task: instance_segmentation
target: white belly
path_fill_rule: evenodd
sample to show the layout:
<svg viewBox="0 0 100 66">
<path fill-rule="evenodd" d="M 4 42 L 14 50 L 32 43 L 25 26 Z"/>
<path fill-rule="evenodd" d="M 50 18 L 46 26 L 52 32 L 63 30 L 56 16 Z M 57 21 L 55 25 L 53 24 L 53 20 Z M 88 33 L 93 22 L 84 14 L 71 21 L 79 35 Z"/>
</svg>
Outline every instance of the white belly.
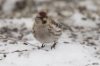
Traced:
<svg viewBox="0 0 100 66">
<path fill-rule="evenodd" d="M 35 31 L 35 36 L 36 40 L 37 40 L 42 43 L 50 43 L 56 41 L 58 37 L 51 35 L 50 34 L 48 30 L 46 29 L 43 29 Z"/>
</svg>

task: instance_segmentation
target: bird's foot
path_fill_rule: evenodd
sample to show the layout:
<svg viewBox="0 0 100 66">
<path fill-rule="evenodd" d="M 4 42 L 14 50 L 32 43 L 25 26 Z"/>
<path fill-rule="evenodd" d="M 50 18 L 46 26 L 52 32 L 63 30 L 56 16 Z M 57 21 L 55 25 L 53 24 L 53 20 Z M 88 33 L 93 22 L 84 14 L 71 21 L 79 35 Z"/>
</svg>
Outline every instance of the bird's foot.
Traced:
<svg viewBox="0 0 100 66">
<path fill-rule="evenodd" d="M 42 44 L 41 48 L 44 48 L 45 46 L 45 44 Z"/>
<path fill-rule="evenodd" d="M 58 42 L 53 42 L 55 43 L 51 46 L 51 51 L 54 47 L 55 50 L 55 47 Z"/>
</svg>

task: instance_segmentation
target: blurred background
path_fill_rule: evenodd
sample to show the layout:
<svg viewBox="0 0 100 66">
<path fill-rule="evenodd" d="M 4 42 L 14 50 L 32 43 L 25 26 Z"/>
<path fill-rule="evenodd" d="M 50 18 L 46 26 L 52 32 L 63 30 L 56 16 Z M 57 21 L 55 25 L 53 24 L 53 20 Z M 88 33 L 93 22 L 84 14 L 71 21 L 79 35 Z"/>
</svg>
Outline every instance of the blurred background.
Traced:
<svg viewBox="0 0 100 66">
<path fill-rule="evenodd" d="M 43 11 L 47 12 L 50 17 L 55 18 L 53 19 L 60 21 L 58 22 L 63 22 L 65 24 L 64 22 L 67 20 L 69 20 L 77 21 L 82 20 L 79 22 L 83 21 L 81 22 L 86 21 L 84 22 L 96 21 L 98 23 L 97 21 L 100 19 L 100 0 L 0 0 L 0 19 L 13 19 L 28 18 L 35 18 L 35 16 L 36 16 L 38 12 Z M 65 22 L 69 25 L 73 24 L 73 22 L 71 21 L 71 24 L 69 23 Z M 80 24 L 77 23 L 77 24 L 74 24 L 79 26 L 82 24 L 78 23 Z M 87 24 L 88 23 L 84 24 L 87 25 Z M 91 27 L 90 24 L 89 26 Z M 93 22 L 92 23 L 93 25 Z"/>
<path fill-rule="evenodd" d="M 38 12 L 43 11 L 47 12 L 48 16 L 49 16 L 55 20 L 55 21 L 60 23 L 61 24 L 65 27 L 67 28 L 68 26 L 74 31 L 93 31 L 91 32 L 96 31 L 99 33 L 100 33 L 100 0 L 0 0 L 0 20 L 1 18 L 0 25 L 0 33 L 3 34 L 10 34 L 14 36 L 16 35 L 14 34 L 17 33 L 26 35 L 27 34 L 28 36 L 30 32 L 31 34 L 32 27 L 31 29 L 33 22 L 34 24 L 34 19 L 36 16 Z M 20 20 L 15 20 L 13 19 L 18 19 Z M 2 21 L 2 20 L 6 20 L 7 21 Z M 16 32 L 14 33 L 10 33 L 12 32 Z M 11 21 L 8 20 L 10 19 Z M 33 20 L 28 20 L 31 19 Z M 20 23 L 22 24 L 17 24 Z M 21 20 L 22 19 L 24 20 Z M 4 27 L 1 27 L 2 26 Z"/>
<path fill-rule="evenodd" d="M 100 66 L 100 0 L 0 0 L 0 62 L 0 66 L 44 66 Z M 55 49 L 51 50 L 49 44 L 47 46 L 43 49 L 39 48 L 42 44 L 37 41 L 33 36 L 32 31 L 32 27 L 35 21 L 35 18 L 38 12 L 41 12 L 39 11 L 43 11 L 47 12 L 48 16 L 52 18 L 56 22 L 60 23 L 63 27 L 63 30 L 62 35 L 58 41 L 57 46 L 56 45 Z M 53 43 L 50 44 L 51 46 Z"/>
<path fill-rule="evenodd" d="M 99 19 L 100 13 L 100 7 L 99 9 L 100 5 L 100 0 L 0 0 L 0 19 L 4 19 L 9 18 L 9 19 L 18 18 L 30 18 L 34 16 L 36 14 L 38 13 L 36 12 L 42 11 L 42 10 L 47 12 L 49 16 L 56 17 L 54 18 L 61 19 L 67 19 L 71 17 L 76 12 L 78 12 L 82 14 L 86 15 L 86 18 L 83 18 L 83 20 L 89 19 L 94 20 Z"/>
</svg>

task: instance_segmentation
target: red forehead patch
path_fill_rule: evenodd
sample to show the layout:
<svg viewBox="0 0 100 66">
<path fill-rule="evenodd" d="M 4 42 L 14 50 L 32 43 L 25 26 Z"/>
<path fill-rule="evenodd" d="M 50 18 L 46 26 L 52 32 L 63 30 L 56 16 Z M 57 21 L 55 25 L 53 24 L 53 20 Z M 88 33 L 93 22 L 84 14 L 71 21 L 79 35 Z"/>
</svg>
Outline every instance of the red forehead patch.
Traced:
<svg viewBox="0 0 100 66">
<path fill-rule="evenodd" d="M 46 12 L 39 12 L 39 15 L 42 16 L 46 16 L 47 15 Z"/>
</svg>

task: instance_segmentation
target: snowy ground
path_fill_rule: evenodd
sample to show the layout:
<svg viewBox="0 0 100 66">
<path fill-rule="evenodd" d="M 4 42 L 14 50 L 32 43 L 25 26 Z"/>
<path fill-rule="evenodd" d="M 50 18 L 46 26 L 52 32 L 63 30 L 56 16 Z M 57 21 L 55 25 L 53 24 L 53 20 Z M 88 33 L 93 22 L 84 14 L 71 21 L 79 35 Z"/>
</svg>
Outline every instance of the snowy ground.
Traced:
<svg viewBox="0 0 100 66">
<path fill-rule="evenodd" d="M 46 45 L 47 46 L 43 49 L 40 49 L 36 46 L 41 46 L 41 43 L 40 43 L 34 39 L 33 35 L 30 32 L 29 34 L 24 36 L 24 38 L 28 38 L 28 40 L 27 42 L 31 43 L 27 45 L 25 43 L 24 45 L 22 41 L 16 41 L 18 42 L 14 44 L 10 42 L 12 42 L 12 40 L 4 41 L 4 39 L 0 39 L 0 66 L 100 66 L 100 32 L 99 34 L 96 30 L 92 31 L 80 32 L 82 31 L 74 31 L 72 32 L 68 30 L 65 30 L 62 35 L 60 39 L 59 38 L 58 43 L 55 48 L 56 49 L 52 49 L 52 51 L 50 48 L 52 44 L 53 43 Z M 11 20 L 0 20 L 0 27 L 6 26 L 10 25 L 8 26 L 16 27 L 20 28 L 20 25 L 23 23 L 25 23 L 27 28 L 29 29 L 27 30 L 31 30 L 32 25 L 34 21 L 31 19 L 15 19 Z M 92 37 L 92 39 L 90 38 L 88 42 L 86 41 L 84 41 L 84 37 Z M 12 25 L 9 23 L 12 22 Z M 17 35 L 15 32 L 14 35 Z M 96 41 L 96 37 L 98 38 Z M 93 42 L 95 43 L 90 43 Z"/>
<path fill-rule="evenodd" d="M 14 11 L 13 13 L 13 9 L 17 9 L 15 8 L 19 6 L 16 6 L 15 7 L 15 3 L 19 0 L 6 0 L 6 1 L 2 7 L 2 11 L 0 11 L 0 35 L 0 66 L 100 66 L 100 12 L 99 14 L 100 10 L 100 0 L 95 0 L 97 1 L 92 0 L 72 0 L 73 2 L 69 2 L 53 0 L 49 3 L 50 2 L 45 3 L 46 1 L 47 0 L 35 0 L 32 4 L 31 2 L 30 4 L 31 0 L 26 0 L 26 2 L 29 2 L 25 9 L 21 10 L 18 7 L 18 11 Z M 62 24 L 64 27 L 68 26 L 73 30 L 71 31 L 68 29 L 64 29 L 64 30 L 62 35 L 58 41 L 58 43 L 55 48 L 51 50 L 51 47 L 53 43 L 47 44 L 45 48 L 42 49 L 38 48 L 42 45 L 33 37 L 31 30 L 32 32 L 32 26 L 34 22 L 34 17 L 36 17 L 37 12 L 41 11 L 43 9 L 48 11 L 48 15 L 58 22 Z M 75 5 L 74 1 L 77 3 Z M 23 2 L 22 4 L 20 6 L 23 6 Z M 5 0 L 0 0 L 3 1 Z"/>
</svg>

